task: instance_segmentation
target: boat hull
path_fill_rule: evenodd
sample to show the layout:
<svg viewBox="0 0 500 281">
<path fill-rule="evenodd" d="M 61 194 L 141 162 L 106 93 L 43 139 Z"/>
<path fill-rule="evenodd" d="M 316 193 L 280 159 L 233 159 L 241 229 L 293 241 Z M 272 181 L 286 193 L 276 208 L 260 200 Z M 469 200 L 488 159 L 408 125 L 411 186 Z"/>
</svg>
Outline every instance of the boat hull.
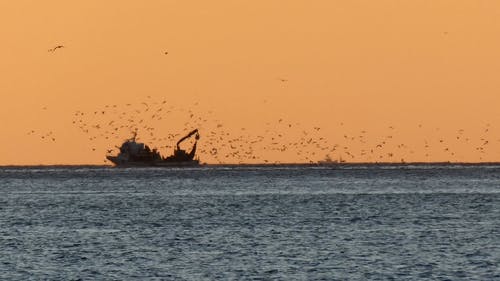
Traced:
<svg viewBox="0 0 500 281">
<path fill-rule="evenodd" d="M 159 161 L 125 161 L 115 156 L 107 156 L 106 158 L 110 161 L 117 167 L 191 167 L 200 165 L 199 160 L 183 161 L 163 161 L 165 160 Z"/>
</svg>

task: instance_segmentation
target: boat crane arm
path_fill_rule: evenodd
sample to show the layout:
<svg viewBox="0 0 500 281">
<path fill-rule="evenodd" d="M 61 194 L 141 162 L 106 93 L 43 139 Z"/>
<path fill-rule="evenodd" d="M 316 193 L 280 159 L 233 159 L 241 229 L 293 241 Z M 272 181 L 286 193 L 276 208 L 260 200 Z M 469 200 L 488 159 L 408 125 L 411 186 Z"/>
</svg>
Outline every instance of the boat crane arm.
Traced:
<svg viewBox="0 0 500 281">
<path fill-rule="evenodd" d="M 176 145 L 178 150 L 180 150 L 180 144 L 185 140 L 189 138 L 195 134 L 196 134 L 196 138 L 195 136 L 196 142 L 199 138 L 199 136 L 198 129 L 196 129 L 192 131 L 188 134 L 179 140 Z"/>
</svg>

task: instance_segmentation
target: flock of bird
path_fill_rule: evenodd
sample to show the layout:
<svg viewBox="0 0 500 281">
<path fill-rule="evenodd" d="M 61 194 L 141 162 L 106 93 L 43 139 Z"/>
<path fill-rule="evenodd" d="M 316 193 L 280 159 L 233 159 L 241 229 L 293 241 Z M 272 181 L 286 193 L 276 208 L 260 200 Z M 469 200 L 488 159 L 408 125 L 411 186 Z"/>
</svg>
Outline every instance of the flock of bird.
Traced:
<svg viewBox="0 0 500 281">
<path fill-rule="evenodd" d="M 202 111 L 195 102 L 189 109 L 171 105 L 165 100 L 155 100 L 149 96 L 137 105 L 132 103 L 107 105 L 91 111 L 78 110 L 73 113 L 72 123 L 85 137 L 92 144 L 105 143 L 116 148 L 105 147 L 106 153 L 117 153 L 116 146 L 136 132 L 139 140 L 158 150 L 165 156 L 171 153 L 177 140 L 193 129 L 199 128 L 202 138 L 198 146 L 198 154 L 202 161 L 220 163 L 278 163 L 284 159 L 299 159 L 299 162 L 314 163 L 323 159 L 350 162 L 404 162 L 408 159 L 418 158 L 416 154 L 424 152 L 425 159 L 435 159 L 434 154 L 438 153 L 449 161 L 459 161 L 460 157 L 458 151 L 463 151 L 464 145 L 475 152 L 481 161 L 494 141 L 500 142 L 492 139 L 489 123 L 485 126 L 481 135 L 470 136 L 462 129 L 458 129 L 453 140 L 439 137 L 437 132 L 420 143 L 406 144 L 398 140 L 397 132 L 394 126 L 387 126 L 387 134 L 383 136 L 370 136 L 367 130 L 360 130 L 355 133 L 341 133 L 334 139 L 320 126 L 305 126 L 300 123 L 282 118 L 269 122 L 262 126 L 260 134 L 250 133 L 256 131 L 241 127 L 227 126 L 215 117 L 213 111 Z M 56 142 L 55 134 L 51 131 L 46 132 L 31 130 L 27 135 L 36 136 L 45 141 Z M 47 51 L 53 52 L 66 46 L 58 45 Z M 91 145 L 90 150 L 100 152 L 104 149 Z M 289 80 L 279 77 L 278 81 L 285 82 Z M 340 122 L 338 127 L 342 130 L 344 123 Z M 418 124 L 418 129 L 422 129 L 422 125 Z"/>
<path fill-rule="evenodd" d="M 148 100 L 137 105 L 130 104 L 120 105 L 106 105 L 102 108 L 90 112 L 74 111 L 72 123 L 91 141 L 102 139 L 117 143 L 131 137 L 133 133 L 137 131 L 137 139 L 160 151 L 165 155 L 171 153 L 177 140 L 194 128 L 198 128 L 202 136 L 199 146 L 198 155 L 204 159 L 209 158 L 217 163 L 247 163 L 251 162 L 276 163 L 269 156 L 291 151 L 308 162 L 314 161 L 320 153 L 318 149 L 324 152 L 323 156 L 336 150 L 329 147 L 326 137 L 315 137 L 320 130 L 320 127 L 314 127 L 309 131 L 301 127 L 299 123 L 286 122 L 282 119 L 266 123 L 263 134 L 253 135 L 247 128 L 243 127 L 237 129 L 228 127 L 215 117 L 213 111 L 203 112 L 195 102 L 190 110 L 168 105 L 166 100 L 154 101 L 150 98 Z M 285 131 L 291 131 L 295 128 L 301 131 L 300 136 L 292 142 Z M 117 150 L 106 148 L 108 154 Z M 191 144 L 187 142 L 185 146 L 189 149 Z"/>
<path fill-rule="evenodd" d="M 212 163 L 273 163 L 288 162 L 282 159 L 300 159 L 293 162 L 314 163 L 326 159 L 349 162 L 409 162 L 419 156 L 423 156 L 430 161 L 436 158 L 436 154 L 448 161 L 460 162 L 460 153 L 466 148 L 473 151 L 480 162 L 494 142 L 500 142 L 500 138 L 495 140 L 489 124 L 485 124 L 481 134 L 468 135 L 464 129 L 458 129 L 452 139 L 439 136 L 439 128 L 431 128 L 435 131 L 432 136 L 423 134 L 422 142 L 405 143 L 399 140 L 398 131 L 394 126 L 387 126 L 385 135 L 371 135 L 366 129 L 348 133 L 347 126 L 342 122 L 337 124 L 339 131 L 332 136 L 331 131 L 319 126 L 308 126 L 283 118 L 267 122 L 258 129 L 227 125 L 216 117 L 213 111 L 203 111 L 197 102 L 187 108 L 171 105 L 165 100 L 156 100 L 148 96 L 146 100 L 136 104 L 131 103 L 106 105 L 92 110 L 78 110 L 72 113 L 71 123 L 89 143 L 89 149 L 101 155 L 118 153 L 117 147 L 136 132 L 138 141 L 146 143 L 152 148 L 156 148 L 165 156 L 172 154 L 176 141 L 196 127 L 201 133 L 197 154 L 203 162 Z M 56 142 L 55 132 L 47 132 L 31 130 L 26 134 L 35 136 L 46 142 Z M 192 143 L 182 143 L 186 149 L 190 149 Z M 417 129 L 425 130 L 420 123 Z M 104 142 L 108 147 L 101 147 Z"/>
</svg>

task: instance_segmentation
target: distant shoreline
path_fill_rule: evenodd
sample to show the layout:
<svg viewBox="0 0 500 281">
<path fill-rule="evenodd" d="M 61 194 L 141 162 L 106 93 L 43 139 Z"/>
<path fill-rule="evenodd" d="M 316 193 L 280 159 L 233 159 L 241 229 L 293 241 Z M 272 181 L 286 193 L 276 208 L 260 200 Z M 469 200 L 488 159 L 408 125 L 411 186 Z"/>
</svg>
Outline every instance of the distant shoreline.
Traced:
<svg viewBox="0 0 500 281">
<path fill-rule="evenodd" d="M 405 163 L 397 162 L 366 162 L 344 163 L 326 163 L 273 163 L 251 164 L 200 164 L 200 166 L 190 167 L 188 168 L 219 167 L 291 167 L 295 166 L 300 167 L 345 167 L 368 166 L 376 167 L 377 166 L 500 166 L 500 162 L 403 162 Z M 64 164 L 54 164 L 52 165 L 0 165 L 0 168 L 114 168 L 123 169 L 123 168 L 110 165 L 99 165 L 83 164 L 79 165 L 75 164 L 68 165 Z M 140 167 L 143 168 L 149 168 L 162 169 L 177 168 L 175 167 Z M 135 169 L 138 167 L 130 167 L 129 168 Z M 187 167 L 181 167 L 181 169 L 185 169 Z"/>
</svg>

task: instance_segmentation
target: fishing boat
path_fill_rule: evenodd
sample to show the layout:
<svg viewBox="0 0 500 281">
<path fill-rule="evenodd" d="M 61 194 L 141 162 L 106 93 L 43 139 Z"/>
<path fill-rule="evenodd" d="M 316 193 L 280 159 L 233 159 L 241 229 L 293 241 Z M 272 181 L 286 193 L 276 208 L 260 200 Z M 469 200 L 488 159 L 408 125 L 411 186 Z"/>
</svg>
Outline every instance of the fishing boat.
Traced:
<svg viewBox="0 0 500 281">
<path fill-rule="evenodd" d="M 198 129 L 195 129 L 178 141 L 174 150 L 173 154 L 167 157 L 163 157 L 157 149 L 152 149 L 147 145 L 136 140 L 137 132 L 135 132 L 132 138 L 128 139 L 118 148 L 120 152 L 116 155 L 108 155 L 105 157 L 116 166 L 121 167 L 184 167 L 199 166 L 199 159 L 195 159 L 197 143 L 200 137 Z M 189 152 L 180 148 L 180 144 L 193 136 L 195 140 L 193 146 Z"/>
</svg>

